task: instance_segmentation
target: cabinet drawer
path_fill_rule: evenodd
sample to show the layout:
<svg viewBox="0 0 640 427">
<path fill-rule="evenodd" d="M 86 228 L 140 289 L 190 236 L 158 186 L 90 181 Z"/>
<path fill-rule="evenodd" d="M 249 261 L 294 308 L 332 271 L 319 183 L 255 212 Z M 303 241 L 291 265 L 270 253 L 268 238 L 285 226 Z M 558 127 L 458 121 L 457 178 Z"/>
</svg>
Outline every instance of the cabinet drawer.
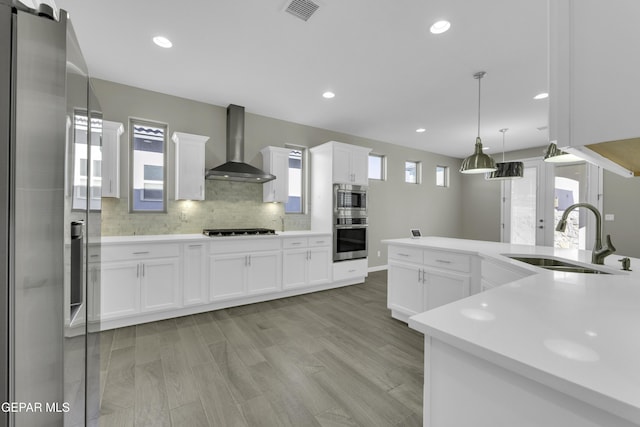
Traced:
<svg viewBox="0 0 640 427">
<path fill-rule="evenodd" d="M 388 257 L 393 259 L 402 260 L 415 263 L 422 264 L 423 262 L 423 251 L 422 249 L 403 246 L 390 246 L 388 250 Z"/>
<path fill-rule="evenodd" d="M 359 260 L 345 261 L 337 262 L 333 263 L 333 279 L 336 281 L 340 280 L 367 276 L 367 259 L 357 259 Z"/>
<path fill-rule="evenodd" d="M 282 245 L 283 249 L 287 249 L 306 248 L 308 245 L 308 239 L 305 237 L 298 237 L 294 238 L 284 238 L 282 242 Z"/>
<path fill-rule="evenodd" d="M 471 266 L 471 256 L 467 255 L 443 251 L 424 250 L 424 265 L 462 272 L 470 272 Z"/>
<path fill-rule="evenodd" d="M 148 244 L 106 245 L 102 247 L 102 261 L 105 262 L 117 260 L 130 260 L 150 258 L 178 257 L 180 254 L 180 245 L 178 244 L 165 243 L 159 244 Z"/>
<path fill-rule="evenodd" d="M 324 236 L 313 236 L 308 238 L 308 243 L 309 247 L 314 247 L 331 246 L 332 242 L 332 237 L 331 235 L 328 235 Z"/>
<path fill-rule="evenodd" d="M 247 253 L 257 251 L 280 250 L 281 246 L 281 242 L 280 239 L 276 237 L 264 236 L 265 237 L 251 238 L 238 237 L 222 238 L 212 238 L 212 242 L 210 244 L 210 253 L 215 254 L 241 252 Z"/>
</svg>

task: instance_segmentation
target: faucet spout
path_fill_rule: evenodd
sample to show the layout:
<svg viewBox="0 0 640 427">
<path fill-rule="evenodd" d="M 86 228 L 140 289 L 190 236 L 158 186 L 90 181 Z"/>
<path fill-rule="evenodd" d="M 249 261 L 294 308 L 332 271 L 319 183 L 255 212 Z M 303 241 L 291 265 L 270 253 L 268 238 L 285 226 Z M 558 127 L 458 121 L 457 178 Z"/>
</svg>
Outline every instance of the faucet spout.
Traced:
<svg viewBox="0 0 640 427">
<path fill-rule="evenodd" d="M 592 254 L 592 263 L 603 265 L 605 257 L 612 253 L 616 250 L 611 241 L 610 235 L 606 235 L 606 244 L 603 248 L 602 241 L 602 218 L 600 213 L 596 207 L 588 203 L 577 203 L 568 207 L 564 212 L 556 227 L 556 231 L 564 232 L 566 229 L 568 216 L 572 210 L 582 207 L 586 208 L 594 213 L 596 220 L 596 229 L 595 242 Z"/>
</svg>

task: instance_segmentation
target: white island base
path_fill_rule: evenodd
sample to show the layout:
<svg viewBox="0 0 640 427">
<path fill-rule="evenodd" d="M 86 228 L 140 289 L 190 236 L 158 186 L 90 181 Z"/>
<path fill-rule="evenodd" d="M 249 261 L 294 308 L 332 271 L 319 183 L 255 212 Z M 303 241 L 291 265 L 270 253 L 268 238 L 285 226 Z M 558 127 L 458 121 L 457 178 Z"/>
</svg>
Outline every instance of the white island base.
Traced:
<svg viewBox="0 0 640 427">
<path fill-rule="evenodd" d="M 424 425 L 428 427 L 539 427 L 640 427 L 640 269 L 640 259 L 631 258 L 632 271 L 622 271 L 617 256 L 606 257 L 605 265 L 592 265 L 590 251 L 551 248 L 433 237 L 420 239 L 398 239 L 385 241 L 390 247 L 390 267 L 422 263 L 413 275 L 398 281 L 393 286 L 424 291 L 413 298 L 396 299 L 391 291 L 389 308 L 409 314 L 409 326 L 425 335 L 424 410 Z M 430 270 L 443 270 L 442 266 L 426 265 L 431 259 L 449 268 L 463 265 L 455 262 L 451 255 L 479 259 L 479 267 L 464 262 L 470 283 L 480 283 L 481 292 L 471 290 L 470 294 L 431 309 L 428 303 L 432 285 L 456 284 L 431 275 Z M 526 257 L 555 259 L 598 270 L 600 275 L 548 270 L 518 261 Z"/>
<path fill-rule="evenodd" d="M 454 426 L 497 427 L 636 427 L 639 426 L 561 392 L 431 337 L 425 335 L 425 358 L 423 419 L 425 427 L 450 427 Z"/>
</svg>

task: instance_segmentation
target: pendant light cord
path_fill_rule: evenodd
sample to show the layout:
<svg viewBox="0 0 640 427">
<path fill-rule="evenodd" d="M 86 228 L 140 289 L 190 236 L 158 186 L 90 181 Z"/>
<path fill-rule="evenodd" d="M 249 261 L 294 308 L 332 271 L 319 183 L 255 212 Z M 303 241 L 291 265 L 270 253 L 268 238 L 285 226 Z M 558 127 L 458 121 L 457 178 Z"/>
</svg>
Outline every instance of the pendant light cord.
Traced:
<svg viewBox="0 0 640 427">
<path fill-rule="evenodd" d="M 482 75 L 479 75 L 478 80 L 478 132 L 477 137 L 480 138 L 480 127 L 481 107 L 481 83 Z"/>
<path fill-rule="evenodd" d="M 482 71 L 481 71 L 474 74 L 474 79 L 475 77 L 478 81 L 478 133 L 477 138 L 480 138 L 480 128 L 481 106 L 481 79 L 485 76 L 486 72 Z"/>
<path fill-rule="evenodd" d="M 505 160 L 505 134 L 508 129 L 509 128 L 504 128 L 499 130 L 502 134 L 503 135 L 502 140 L 502 161 L 504 164 Z"/>
</svg>

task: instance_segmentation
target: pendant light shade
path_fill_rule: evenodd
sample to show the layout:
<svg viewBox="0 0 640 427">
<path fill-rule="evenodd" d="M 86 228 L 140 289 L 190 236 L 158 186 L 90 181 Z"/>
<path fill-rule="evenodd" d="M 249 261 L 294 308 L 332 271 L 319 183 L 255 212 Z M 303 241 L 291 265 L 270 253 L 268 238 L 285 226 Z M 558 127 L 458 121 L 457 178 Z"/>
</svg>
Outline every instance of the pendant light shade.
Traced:
<svg viewBox="0 0 640 427">
<path fill-rule="evenodd" d="M 500 131 L 503 135 L 503 145 L 502 162 L 496 164 L 497 169 L 494 171 L 486 174 L 485 177 L 486 180 L 501 180 L 522 178 L 524 173 L 524 166 L 523 162 L 505 162 L 505 134 L 508 128 L 500 129 Z"/>
<path fill-rule="evenodd" d="M 551 142 L 545 151 L 544 162 L 559 163 L 575 162 L 584 160 L 577 156 L 563 151 L 558 148 L 556 142 Z"/>
<path fill-rule="evenodd" d="M 482 71 L 474 74 L 474 78 L 478 80 L 478 134 L 476 140 L 474 152 L 472 155 L 464 159 L 460 168 L 460 172 L 466 174 L 475 174 L 492 172 L 496 170 L 496 166 L 494 160 L 488 155 L 483 153 L 482 144 L 480 136 L 480 81 L 487 72 Z"/>
</svg>

